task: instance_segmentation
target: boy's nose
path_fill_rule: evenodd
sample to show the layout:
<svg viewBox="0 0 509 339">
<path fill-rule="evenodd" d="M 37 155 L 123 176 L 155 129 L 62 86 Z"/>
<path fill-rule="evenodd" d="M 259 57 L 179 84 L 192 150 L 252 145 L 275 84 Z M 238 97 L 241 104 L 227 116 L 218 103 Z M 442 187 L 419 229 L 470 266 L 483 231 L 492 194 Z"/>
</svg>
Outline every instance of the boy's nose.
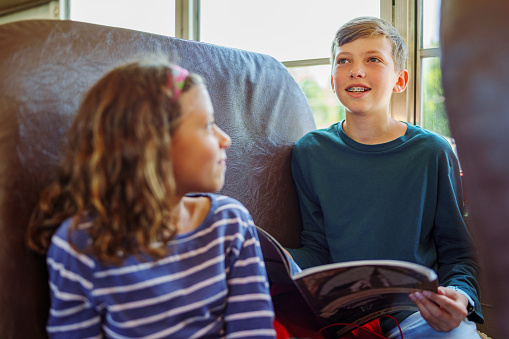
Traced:
<svg viewBox="0 0 509 339">
<path fill-rule="evenodd" d="M 350 77 L 353 78 L 360 78 L 364 77 L 365 74 L 364 73 L 361 69 L 353 69 L 351 70 L 350 71 Z"/>
</svg>

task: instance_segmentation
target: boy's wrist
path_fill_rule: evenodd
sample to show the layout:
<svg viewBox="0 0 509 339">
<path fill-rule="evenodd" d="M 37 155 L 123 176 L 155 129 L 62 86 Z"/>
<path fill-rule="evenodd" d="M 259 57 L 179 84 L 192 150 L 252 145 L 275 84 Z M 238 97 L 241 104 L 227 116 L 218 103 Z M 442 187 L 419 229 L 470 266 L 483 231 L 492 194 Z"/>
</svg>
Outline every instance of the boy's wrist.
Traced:
<svg viewBox="0 0 509 339">
<path fill-rule="evenodd" d="M 467 316 L 473 313 L 474 309 L 475 303 L 469 295 L 461 289 L 455 286 L 447 286 L 447 287 L 456 291 L 460 293 L 466 297 L 468 302 L 467 307 L 466 305 L 467 311 Z"/>
</svg>

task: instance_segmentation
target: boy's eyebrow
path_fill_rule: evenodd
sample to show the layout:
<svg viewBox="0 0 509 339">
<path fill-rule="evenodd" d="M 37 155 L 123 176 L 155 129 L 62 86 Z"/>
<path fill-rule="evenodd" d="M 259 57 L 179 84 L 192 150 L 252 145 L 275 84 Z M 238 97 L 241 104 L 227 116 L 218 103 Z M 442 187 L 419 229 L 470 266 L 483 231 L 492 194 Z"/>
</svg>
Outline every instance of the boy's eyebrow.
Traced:
<svg viewBox="0 0 509 339">
<path fill-rule="evenodd" d="M 384 54 L 382 51 L 378 50 L 371 50 L 369 51 L 368 51 L 364 54 Z"/>
<path fill-rule="evenodd" d="M 364 52 L 364 54 L 382 54 L 384 53 L 380 50 L 371 50 Z M 336 58 L 341 55 L 342 56 L 344 55 L 349 56 L 353 54 L 350 52 L 345 51 L 341 51 L 336 54 Z"/>
<path fill-rule="evenodd" d="M 335 61 L 336 59 L 337 61 L 338 57 L 343 56 L 350 56 L 353 54 L 349 52 L 341 52 L 341 51 L 337 53 L 335 57 Z"/>
</svg>

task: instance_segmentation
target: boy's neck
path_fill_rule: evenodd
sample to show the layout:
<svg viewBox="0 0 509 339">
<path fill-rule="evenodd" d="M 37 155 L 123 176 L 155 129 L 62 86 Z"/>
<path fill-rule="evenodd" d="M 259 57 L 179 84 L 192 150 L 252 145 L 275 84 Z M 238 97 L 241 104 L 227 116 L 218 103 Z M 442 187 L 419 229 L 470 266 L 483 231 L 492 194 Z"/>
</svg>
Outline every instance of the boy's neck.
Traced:
<svg viewBox="0 0 509 339">
<path fill-rule="evenodd" d="M 358 143 L 372 145 L 385 143 L 396 139 L 402 136 L 406 133 L 407 125 L 388 116 L 386 117 L 376 117 L 348 116 L 347 114 L 342 126 L 345 133 L 352 139 Z"/>
</svg>

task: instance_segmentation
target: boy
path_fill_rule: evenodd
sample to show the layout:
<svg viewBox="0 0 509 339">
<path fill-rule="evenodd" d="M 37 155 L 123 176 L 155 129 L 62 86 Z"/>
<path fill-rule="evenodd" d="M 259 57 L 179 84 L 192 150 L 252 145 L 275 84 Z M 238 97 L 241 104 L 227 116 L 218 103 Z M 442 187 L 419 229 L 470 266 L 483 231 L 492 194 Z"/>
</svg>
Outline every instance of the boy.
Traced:
<svg viewBox="0 0 509 339">
<path fill-rule="evenodd" d="M 301 248 L 288 250 L 296 262 L 303 268 L 343 261 L 371 259 L 393 259 L 414 262 L 433 268 L 439 275 L 439 293 L 417 292 L 410 296 L 421 312 L 401 312 L 394 315 L 402 327 L 405 338 L 478 338 L 474 321 L 483 322 L 478 292 L 476 254 L 472 240 L 463 220 L 463 203 L 458 161 L 447 141 L 436 134 L 396 120 L 389 115 L 391 94 L 403 92 L 408 84 L 408 72 L 405 68 L 406 45 L 395 28 L 378 18 L 364 17 L 352 20 L 339 28 L 332 45 L 332 58 L 331 87 L 345 108 L 346 119 L 325 129 L 310 132 L 297 142 L 292 154 L 292 171 L 298 191 L 303 221 Z M 382 332 L 389 337 L 399 337 L 399 330 L 391 318 L 380 318 Z"/>
</svg>

